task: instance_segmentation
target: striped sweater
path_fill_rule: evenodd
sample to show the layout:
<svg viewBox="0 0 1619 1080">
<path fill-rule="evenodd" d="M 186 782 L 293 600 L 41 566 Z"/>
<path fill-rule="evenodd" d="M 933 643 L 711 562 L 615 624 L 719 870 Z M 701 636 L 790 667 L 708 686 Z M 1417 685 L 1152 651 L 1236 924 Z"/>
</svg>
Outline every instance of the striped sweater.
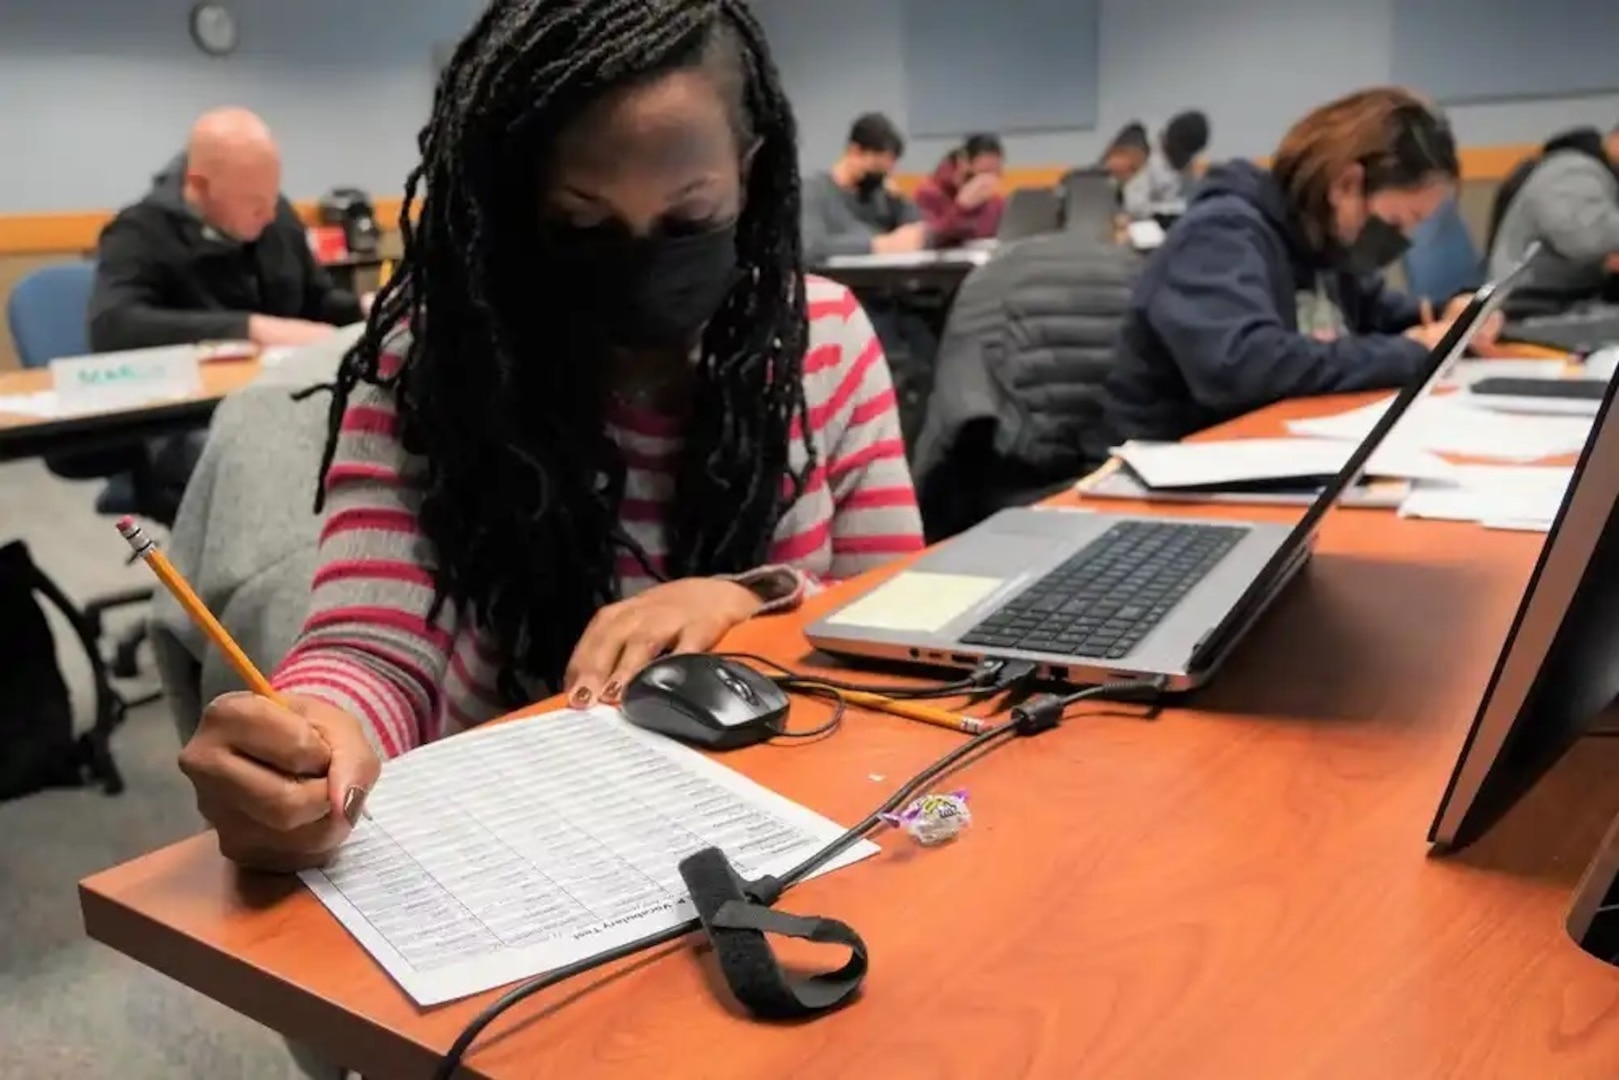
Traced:
<svg viewBox="0 0 1619 1080">
<path fill-rule="evenodd" d="M 496 692 L 496 653 L 487 634 L 445 606 L 432 624 L 427 621 L 433 595 L 431 546 L 418 528 L 416 474 L 395 434 L 396 418 L 388 392 L 365 386 L 351 398 L 326 483 L 326 508 L 308 618 L 297 642 L 271 678 L 279 691 L 322 698 L 362 720 L 384 759 L 505 712 Z M 806 587 L 851 576 L 923 545 L 888 366 L 868 319 L 847 288 L 813 277 L 808 282 L 810 330 L 803 375 L 818 462 L 801 495 L 778 524 L 769 560 L 794 584 L 776 593 L 791 604 Z M 672 495 L 682 436 L 677 420 L 646 411 L 615 405 L 607 426 L 624 459 L 628 475 L 619 517 L 623 527 L 656 561 L 666 552 L 662 521 Z M 634 559 L 625 557 L 616 568 L 620 595 L 628 597 L 656 583 Z M 795 470 L 803 467 L 805 455 L 796 420 L 790 449 Z"/>
</svg>

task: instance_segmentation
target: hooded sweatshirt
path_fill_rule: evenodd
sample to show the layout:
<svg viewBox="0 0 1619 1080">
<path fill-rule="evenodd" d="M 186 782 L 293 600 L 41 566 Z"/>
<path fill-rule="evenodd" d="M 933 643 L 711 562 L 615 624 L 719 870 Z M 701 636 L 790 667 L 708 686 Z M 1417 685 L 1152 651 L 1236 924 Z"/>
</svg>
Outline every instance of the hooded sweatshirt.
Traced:
<svg viewBox="0 0 1619 1080">
<path fill-rule="evenodd" d="M 1592 128 L 1565 132 L 1547 143 L 1540 157 L 1523 172 L 1516 191 L 1506 193 L 1490 247 L 1489 270 L 1496 277 L 1516 264 L 1532 242 L 1541 241 L 1545 246 L 1509 299 L 1508 312 L 1517 315 L 1561 311 L 1589 300 L 1602 298 L 1610 284 L 1605 265 L 1607 258 L 1619 253 L 1619 166 L 1607 159 L 1601 134 Z"/>
<path fill-rule="evenodd" d="M 245 243 L 222 235 L 205 223 L 185 201 L 182 185 L 186 163 L 182 154 L 155 177 L 151 190 L 142 200 L 120 212 L 102 231 L 98 246 L 96 279 L 89 310 L 90 343 L 96 352 L 213 340 L 247 339 L 249 315 L 261 314 L 343 325 L 362 319 L 360 303 L 356 295 L 336 287 L 311 254 L 304 226 L 285 197 L 278 201 L 276 217 L 255 242 Z"/>
<path fill-rule="evenodd" d="M 1283 192 L 1269 172 L 1243 160 L 1212 167 L 1187 210 L 1148 263 L 1133 289 L 1112 370 L 1103 387 L 1103 422 L 1086 436 L 1086 457 L 1100 462 L 1112 447 L 1130 439 L 1175 440 L 1285 398 L 1401 385 L 1418 374 L 1428 350 L 1400 334 L 1421 318 L 1417 302 L 1385 288 L 1379 275 L 1358 276 L 1342 268 L 1331 254 L 1314 251 L 1291 216 Z"/>
<path fill-rule="evenodd" d="M 934 246 L 942 248 L 958 246 L 969 242 L 996 238 L 1004 209 L 1004 198 L 998 194 L 973 209 L 965 209 L 957 203 L 961 188 L 956 179 L 957 165 L 948 156 L 916 193 L 916 202 L 933 238 Z"/>
</svg>

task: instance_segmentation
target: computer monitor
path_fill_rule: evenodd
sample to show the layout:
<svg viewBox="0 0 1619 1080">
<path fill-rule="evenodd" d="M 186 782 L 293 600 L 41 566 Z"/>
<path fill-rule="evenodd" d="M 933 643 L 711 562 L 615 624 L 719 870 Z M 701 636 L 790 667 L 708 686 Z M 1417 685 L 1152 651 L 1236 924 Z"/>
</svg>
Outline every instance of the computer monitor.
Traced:
<svg viewBox="0 0 1619 1080">
<path fill-rule="evenodd" d="M 1619 694 L 1619 448 L 1619 411 L 1614 408 L 1616 380 L 1610 381 L 1561 507 L 1546 539 L 1429 832 L 1429 841 L 1443 848 L 1461 848 L 1483 834 Z"/>
</svg>

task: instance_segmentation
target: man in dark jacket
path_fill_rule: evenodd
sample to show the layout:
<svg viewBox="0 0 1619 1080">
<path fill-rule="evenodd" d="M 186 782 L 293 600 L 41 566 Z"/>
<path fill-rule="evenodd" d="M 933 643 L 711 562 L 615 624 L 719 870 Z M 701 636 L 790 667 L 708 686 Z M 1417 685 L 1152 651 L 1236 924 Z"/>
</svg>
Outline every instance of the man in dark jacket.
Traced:
<svg viewBox="0 0 1619 1080">
<path fill-rule="evenodd" d="M 1086 434 L 1086 455 L 1093 463 L 1107 458 L 1110 448 L 1130 439 L 1174 440 L 1284 398 L 1402 385 L 1420 369 L 1435 333 L 1414 331 L 1422 318 L 1416 301 L 1384 287 L 1380 273 L 1338 251 L 1309 244 L 1273 174 L 1244 160 L 1211 168 L 1186 214 L 1174 227 L 1137 282 L 1121 335 L 1114 367 L 1103 391 L 1104 421 Z"/>
<path fill-rule="evenodd" d="M 95 286 L 88 313 L 91 348 L 104 351 L 213 340 L 251 340 L 265 346 L 294 346 L 320 340 L 336 327 L 362 319 L 362 302 L 353 294 L 335 287 L 310 251 L 304 226 L 280 191 L 280 158 L 274 139 L 261 119 L 244 109 L 228 108 L 207 112 L 194 126 L 186 151 L 159 174 L 146 198 L 120 212 L 101 233 Z"/>
</svg>

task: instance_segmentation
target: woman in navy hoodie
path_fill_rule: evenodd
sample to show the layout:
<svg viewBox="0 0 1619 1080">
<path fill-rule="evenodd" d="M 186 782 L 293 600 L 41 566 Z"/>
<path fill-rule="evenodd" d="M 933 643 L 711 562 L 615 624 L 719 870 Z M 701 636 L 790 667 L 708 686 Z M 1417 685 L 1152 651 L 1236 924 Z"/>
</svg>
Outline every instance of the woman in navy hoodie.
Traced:
<svg viewBox="0 0 1619 1080">
<path fill-rule="evenodd" d="M 1087 456 L 1098 462 L 1126 439 L 1174 440 L 1282 399 L 1315 394 L 1398 386 L 1413 378 L 1461 304 L 1454 304 L 1440 321 L 1425 326 L 1416 301 L 1385 288 L 1379 271 L 1405 253 L 1411 233 L 1452 195 L 1459 172 L 1455 143 L 1445 120 L 1416 96 L 1398 87 L 1361 91 L 1316 109 L 1287 132 L 1268 170 L 1241 160 L 1211 168 L 1194 201 L 1146 267 L 1133 292 L 1113 369 L 1103 388 L 1101 424 L 1087 433 Z"/>
</svg>

